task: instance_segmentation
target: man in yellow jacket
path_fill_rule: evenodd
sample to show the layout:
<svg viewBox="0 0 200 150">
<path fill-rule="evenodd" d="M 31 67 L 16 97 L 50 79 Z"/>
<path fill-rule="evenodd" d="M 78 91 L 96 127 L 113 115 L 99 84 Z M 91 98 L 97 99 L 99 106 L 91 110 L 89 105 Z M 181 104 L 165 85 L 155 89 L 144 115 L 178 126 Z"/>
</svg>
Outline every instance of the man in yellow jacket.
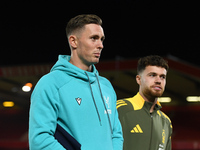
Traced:
<svg viewBox="0 0 200 150">
<path fill-rule="evenodd" d="M 165 88 L 166 83 L 166 79 L 168 68 L 168 64 L 163 58 L 159 56 L 153 55 L 154 56 L 149 56 L 142 58 L 138 61 L 138 66 L 137 70 L 138 74 L 136 77 L 136 80 L 139 85 L 139 92 L 133 97 L 120 100 L 117 101 L 117 107 L 123 131 L 124 141 L 123 149 L 126 150 L 171 150 L 171 141 L 172 127 L 170 119 L 161 111 L 160 112 L 161 107 L 160 103 L 157 101 L 158 97 L 162 96 Z"/>
</svg>

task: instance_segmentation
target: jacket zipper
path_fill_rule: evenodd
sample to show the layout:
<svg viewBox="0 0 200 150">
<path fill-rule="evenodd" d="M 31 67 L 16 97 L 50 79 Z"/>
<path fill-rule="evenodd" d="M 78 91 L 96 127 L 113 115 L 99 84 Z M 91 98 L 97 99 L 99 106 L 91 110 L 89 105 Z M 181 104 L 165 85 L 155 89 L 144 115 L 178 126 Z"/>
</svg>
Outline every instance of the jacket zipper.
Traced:
<svg viewBox="0 0 200 150">
<path fill-rule="evenodd" d="M 149 150 L 151 150 L 152 137 L 152 134 L 153 130 L 152 132 L 153 126 L 153 116 L 154 115 L 150 114 L 151 120 L 151 130 L 150 139 Z"/>
</svg>

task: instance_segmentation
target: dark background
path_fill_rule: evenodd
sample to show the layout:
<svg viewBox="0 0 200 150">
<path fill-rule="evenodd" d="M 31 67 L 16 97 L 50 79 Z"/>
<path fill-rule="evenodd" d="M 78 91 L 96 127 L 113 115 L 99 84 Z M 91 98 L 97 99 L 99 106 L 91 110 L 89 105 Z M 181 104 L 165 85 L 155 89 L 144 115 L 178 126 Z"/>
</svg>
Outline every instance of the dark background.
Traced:
<svg viewBox="0 0 200 150">
<path fill-rule="evenodd" d="M 1 51 L 0 66 L 30 64 L 56 62 L 58 54 L 70 54 L 70 52 L 65 33 L 65 27 L 70 18 L 80 14 L 95 14 L 101 17 L 103 21 L 103 26 L 106 37 L 104 44 L 104 48 L 102 53 L 101 60 L 112 60 L 117 59 L 136 58 L 152 54 L 157 54 L 163 56 L 172 55 L 190 63 L 200 66 L 199 56 L 200 40 L 199 16 L 200 14 L 197 1 L 189 1 L 171 0 L 167 1 L 161 0 L 112 0 L 90 1 L 76 0 L 78 1 L 1 1 L 0 7 L 1 11 L 0 29 L 1 41 L 0 47 Z"/>
<path fill-rule="evenodd" d="M 42 1 L 20 0 L 1 0 L 0 5 L 0 74 L 0 104 L 0 150 L 28 150 L 28 123 L 30 98 L 31 92 L 26 93 L 21 90 L 21 86 L 28 82 L 32 82 L 34 87 L 39 78 L 44 74 L 30 75 L 26 75 L 29 69 L 36 68 L 40 74 L 40 69 L 43 64 L 54 64 L 57 60 L 59 54 L 66 54 L 70 55 L 70 51 L 65 33 L 65 28 L 68 21 L 73 17 L 80 14 L 95 14 L 101 17 L 103 21 L 103 26 L 106 38 L 103 51 L 101 57 L 100 67 L 106 68 L 112 67 L 107 73 L 106 70 L 100 73 L 105 75 L 108 79 L 112 79 L 112 83 L 118 95 L 123 94 L 132 96 L 138 89 L 135 79 L 135 70 L 132 69 L 137 63 L 126 64 L 125 69 L 128 65 L 129 70 L 116 70 L 120 63 L 126 62 L 126 59 L 136 60 L 140 57 L 152 54 L 156 54 L 165 57 L 172 58 L 172 56 L 181 60 L 174 59 L 168 59 L 175 62 L 170 64 L 170 71 L 168 75 L 168 81 L 165 94 L 172 97 L 173 101 L 169 104 L 163 104 L 162 110 L 171 118 L 173 125 L 173 134 L 172 138 L 173 149 L 200 149 L 199 135 L 200 133 L 199 126 L 200 108 L 199 101 L 193 104 L 186 102 L 186 96 L 192 93 L 192 95 L 199 95 L 200 84 L 199 71 L 200 63 L 199 59 L 200 39 L 200 25 L 199 21 L 200 11 L 198 1 L 164 0 L 99 0 L 95 1 L 89 0 Z M 12 108 L 3 108 L 2 104 L 4 100 L 13 100 L 17 105 Z M 115 68 L 107 64 L 105 60 L 114 60 Z M 6 75 L 3 75 L 3 69 Z M 22 73 L 21 77 L 18 73 Z"/>
</svg>

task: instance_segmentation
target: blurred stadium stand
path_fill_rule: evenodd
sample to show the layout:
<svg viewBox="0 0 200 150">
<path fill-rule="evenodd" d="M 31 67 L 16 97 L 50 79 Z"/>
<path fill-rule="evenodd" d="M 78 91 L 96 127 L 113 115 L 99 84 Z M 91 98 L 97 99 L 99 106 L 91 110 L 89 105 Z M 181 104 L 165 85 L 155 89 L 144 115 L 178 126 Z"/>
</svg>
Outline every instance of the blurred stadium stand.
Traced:
<svg viewBox="0 0 200 150">
<path fill-rule="evenodd" d="M 169 97 L 172 99 L 170 103 L 161 103 L 163 107 L 162 111 L 166 113 L 170 118 L 172 122 L 173 128 L 172 144 L 173 150 L 185 150 L 200 149 L 200 130 L 199 126 L 200 122 L 200 101 L 194 102 L 188 102 L 186 99 L 187 96 L 200 96 L 200 68 L 172 57 L 165 58 L 168 62 L 170 68 L 168 72 L 166 89 L 163 95 L 165 97 Z M 29 114 L 30 96 L 33 89 L 29 92 L 23 92 L 21 88 L 25 83 L 30 82 L 35 86 L 37 82 L 44 74 L 48 73 L 53 64 L 43 64 L 39 65 L 14 66 L 0 67 L 0 119 L 1 120 L 0 127 L 0 150 L 28 150 L 28 120 Z M 102 76 L 104 76 L 110 80 L 117 93 L 118 99 L 133 96 L 138 92 L 138 86 L 135 81 L 137 61 L 137 59 L 109 61 L 103 61 L 96 66 Z M 14 107 L 4 107 L 2 103 L 6 101 L 14 101 Z"/>
</svg>

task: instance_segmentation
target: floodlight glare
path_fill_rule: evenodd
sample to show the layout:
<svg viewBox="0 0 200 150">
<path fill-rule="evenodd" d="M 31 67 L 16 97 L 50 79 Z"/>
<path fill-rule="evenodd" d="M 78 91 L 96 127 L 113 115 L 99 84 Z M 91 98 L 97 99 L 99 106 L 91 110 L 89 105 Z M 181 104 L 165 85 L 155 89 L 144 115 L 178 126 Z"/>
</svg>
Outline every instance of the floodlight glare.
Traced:
<svg viewBox="0 0 200 150">
<path fill-rule="evenodd" d="M 13 101 L 4 101 L 3 104 L 4 107 L 13 107 L 15 105 Z"/>
<path fill-rule="evenodd" d="M 189 96 L 185 99 L 189 102 L 200 102 L 200 96 Z"/>
<path fill-rule="evenodd" d="M 171 102 L 171 98 L 169 97 L 159 97 L 158 100 L 159 102 L 164 103 L 170 103 Z"/>
<path fill-rule="evenodd" d="M 28 92 L 31 91 L 32 85 L 32 83 L 26 83 L 22 88 L 22 89 L 24 92 Z"/>
</svg>

